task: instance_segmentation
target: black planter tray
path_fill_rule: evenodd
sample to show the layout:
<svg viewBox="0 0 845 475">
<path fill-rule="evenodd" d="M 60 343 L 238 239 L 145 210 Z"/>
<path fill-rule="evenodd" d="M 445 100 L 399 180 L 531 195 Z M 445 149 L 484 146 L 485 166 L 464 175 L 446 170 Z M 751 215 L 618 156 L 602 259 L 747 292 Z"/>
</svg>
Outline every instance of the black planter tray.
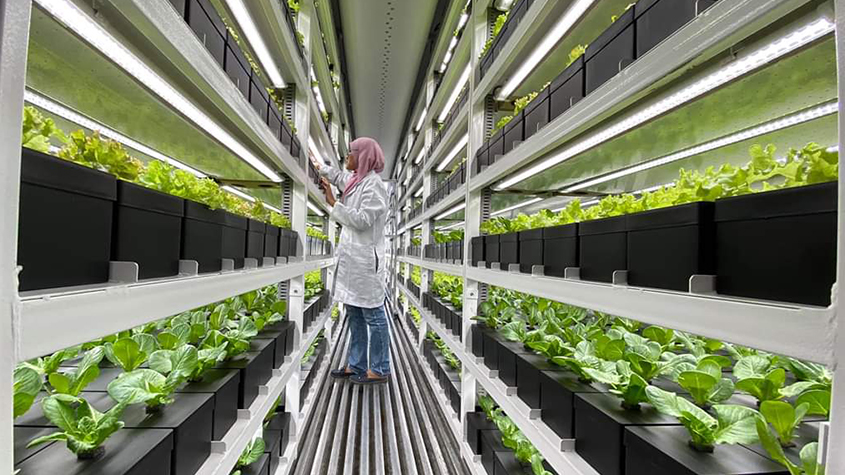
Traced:
<svg viewBox="0 0 845 475">
<path fill-rule="evenodd" d="M 717 2 L 714 0 L 642 0 L 635 5 L 636 27 L 636 51 L 637 57 L 641 57 L 652 48 L 681 28 L 699 14 Z"/>
<path fill-rule="evenodd" d="M 560 371 L 562 368 L 548 361 L 546 357 L 538 354 L 525 352 L 516 354 L 516 376 L 517 396 L 532 409 L 541 410 L 541 371 Z"/>
<path fill-rule="evenodd" d="M 520 243 L 519 238 L 519 233 L 514 232 L 500 235 L 499 261 L 501 265 L 501 270 L 508 270 L 510 264 L 518 264 L 519 262 L 520 251 L 519 247 Z"/>
<path fill-rule="evenodd" d="M 237 420 L 238 414 L 238 405 L 240 374 L 239 370 L 223 370 L 213 369 L 206 372 L 200 381 L 189 383 L 178 389 L 176 393 L 203 393 L 212 394 L 214 399 L 214 414 L 212 424 L 212 440 L 221 440 Z"/>
<path fill-rule="evenodd" d="M 247 245 L 246 252 L 246 257 L 258 259 L 260 265 L 265 254 L 265 242 L 266 227 L 265 223 L 251 219 L 248 219 Z"/>
<path fill-rule="evenodd" d="M 480 431 L 494 430 L 498 428 L 494 423 L 487 418 L 485 413 L 481 412 L 474 412 L 466 414 L 467 426 L 467 441 L 473 453 L 477 455 L 481 455 L 481 442 Z"/>
<path fill-rule="evenodd" d="M 625 12 L 597 38 L 588 45 L 584 58 L 586 64 L 585 85 L 585 92 L 587 96 L 613 77 L 635 60 L 635 44 L 634 9 L 630 8 Z"/>
<path fill-rule="evenodd" d="M 721 445 L 715 448 L 713 453 L 705 453 L 694 450 L 688 445 L 689 437 L 687 430 L 680 426 L 637 426 L 627 428 L 625 432 L 625 475 L 708 475 L 712 474 L 729 475 L 787 475 L 788 471 L 782 466 L 740 445 Z"/>
<path fill-rule="evenodd" d="M 26 448 L 30 441 L 40 437 L 49 435 L 55 431 L 55 428 L 37 427 L 21 427 L 15 426 L 13 429 L 13 465 L 16 466 L 50 446 L 56 442 L 49 442 L 29 448 Z M 66 444 L 61 443 L 62 447 Z"/>
<path fill-rule="evenodd" d="M 181 246 L 182 217 L 184 216 L 184 199 L 123 181 L 118 181 L 117 192 L 117 205 L 115 214 L 113 260 L 134 262 L 138 263 L 138 278 L 144 279 L 174 276 L 178 274 Z"/>
<path fill-rule="evenodd" d="M 493 475 L 497 474 L 495 464 L 497 459 L 496 452 L 512 453 L 511 449 L 504 446 L 502 442 L 502 433 L 497 429 L 492 430 L 483 430 L 478 433 L 481 440 L 481 463 L 485 470 L 489 475 Z"/>
<path fill-rule="evenodd" d="M 279 408 L 280 413 L 270 421 L 266 429 L 277 430 L 280 432 L 281 436 L 279 448 L 279 456 L 283 455 L 289 439 L 290 414 L 285 412 L 283 407 Z"/>
<path fill-rule="evenodd" d="M 575 374 L 563 368 L 540 371 L 540 397 L 541 420 L 560 437 L 564 439 L 574 438 L 576 434 L 576 412 L 575 402 L 578 394 L 587 393 L 599 393 L 606 392 L 606 388 L 598 384 L 590 384 L 579 381 Z"/>
<path fill-rule="evenodd" d="M 490 235 L 488 236 L 484 236 L 485 248 L 485 256 L 484 260 L 487 268 L 492 268 L 491 265 L 494 262 L 500 262 L 500 235 Z"/>
<path fill-rule="evenodd" d="M 244 267 L 244 260 L 246 256 L 247 228 L 247 218 L 241 217 L 228 212 L 223 212 L 223 218 L 224 222 L 222 244 L 222 257 L 226 259 L 230 259 L 234 261 L 234 268 L 239 269 Z"/>
<path fill-rule="evenodd" d="M 288 350 L 287 346 L 288 332 L 292 325 L 285 326 L 281 326 L 282 323 L 289 323 L 287 322 L 283 322 L 273 327 L 265 327 L 255 339 L 270 340 L 274 340 L 274 350 L 273 367 L 277 369 L 283 365 L 285 356 L 289 355 L 292 348 Z"/>
<path fill-rule="evenodd" d="M 517 363 L 518 355 L 531 354 L 533 350 L 526 349 L 521 342 L 516 342 L 508 341 L 503 338 L 499 339 L 499 346 L 497 350 L 498 370 L 498 377 L 507 387 L 517 387 Z"/>
<path fill-rule="evenodd" d="M 498 370 L 498 358 L 499 338 L 496 331 L 485 327 L 482 331 L 484 365 L 491 370 Z"/>
<path fill-rule="evenodd" d="M 495 475 L 534 475 L 534 473 L 530 466 L 521 464 L 516 458 L 515 453 L 511 451 L 509 452 L 499 451 L 494 453 L 494 471 Z"/>
<path fill-rule="evenodd" d="M 677 419 L 661 414 L 653 407 L 644 403 L 638 411 L 625 410 L 621 407 L 620 399 L 611 394 L 595 393 L 579 393 L 575 398 L 575 448 L 579 455 L 602 475 L 624 475 L 625 457 L 624 435 L 626 428 L 634 426 L 678 426 Z"/>
<path fill-rule="evenodd" d="M 50 475 L 54 474 L 71 475 L 176 475 L 171 469 L 171 461 L 174 440 L 173 431 L 164 429 L 138 429 L 124 428 L 113 434 L 104 444 L 105 451 L 102 457 L 92 460 L 81 461 L 67 449 L 65 443 L 52 443 L 14 467 L 20 470 L 19 475 Z"/>
<path fill-rule="evenodd" d="M 271 475 L 275 472 L 270 472 L 270 458 L 268 454 L 264 453 L 259 460 L 248 466 L 240 469 L 241 475 Z"/>
<path fill-rule="evenodd" d="M 117 186 L 114 176 L 23 147 L 22 154 L 17 263 L 21 266 L 20 291 L 102 283 L 109 281 L 113 219 Z M 68 239 L 66 234 L 72 230 L 74 239 Z"/>
<path fill-rule="evenodd" d="M 272 374 L 273 351 L 267 351 L 270 347 L 270 340 L 260 340 L 257 345 L 264 345 L 264 352 L 253 351 L 247 352 L 231 360 L 223 362 L 216 366 L 216 369 L 236 369 L 240 370 L 240 374 L 238 404 L 239 409 L 248 409 L 257 396 L 259 391 L 259 386 L 263 385 L 269 380 Z"/>
<path fill-rule="evenodd" d="M 543 265 L 544 256 L 543 255 L 544 248 L 543 233 L 543 229 L 531 229 L 533 230 L 520 231 L 518 234 L 519 243 L 518 248 L 518 261 L 521 273 L 531 273 L 534 265 Z"/>
<path fill-rule="evenodd" d="M 189 200 L 185 200 L 185 207 L 182 231 L 181 258 L 187 260 L 193 260 L 198 262 L 199 273 L 218 272 L 222 270 L 222 257 L 224 212 L 218 209 L 213 210 L 202 204 Z"/>
<path fill-rule="evenodd" d="M 826 183 L 728 198 L 716 201 L 715 209 L 717 258 L 717 290 L 720 294 L 823 306 L 830 305 L 831 287 L 835 280 L 836 258 L 836 238 L 837 182 Z M 766 258 L 774 255 L 782 256 L 777 259 Z"/>
<path fill-rule="evenodd" d="M 626 270 L 627 264 L 627 216 L 621 216 L 581 222 L 578 227 L 579 243 L 579 256 L 580 278 L 585 281 L 612 282 L 614 272 Z"/>
<path fill-rule="evenodd" d="M 484 357 L 483 336 L 484 332 L 487 331 L 486 325 L 483 323 L 476 323 L 471 326 L 470 330 L 471 336 L 471 350 L 473 355 L 477 357 Z"/>
<path fill-rule="evenodd" d="M 281 450 L 282 431 L 278 429 L 265 428 L 263 432 L 263 438 L 265 442 L 265 454 L 267 454 L 269 459 L 269 471 L 270 475 L 274 475 L 280 462 Z"/>
<path fill-rule="evenodd" d="M 800 451 L 806 444 L 818 441 L 820 426 L 820 422 L 805 422 L 798 425 L 794 432 L 794 446 L 783 449 L 786 457 L 798 466 L 802 465 L 800 458 Z M 752 445 L 742 445 L 750 450 L 766 458 L 771 458 L 767 451 L 763 448 L 761 444 L 757 443 Z"/>
</svg>

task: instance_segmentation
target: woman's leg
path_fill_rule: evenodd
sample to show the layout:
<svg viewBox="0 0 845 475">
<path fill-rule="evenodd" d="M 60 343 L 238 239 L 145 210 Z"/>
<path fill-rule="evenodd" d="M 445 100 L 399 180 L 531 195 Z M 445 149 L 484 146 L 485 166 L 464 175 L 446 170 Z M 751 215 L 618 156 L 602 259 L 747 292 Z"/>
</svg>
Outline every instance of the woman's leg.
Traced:
<svg viewBox="0 0 845 475">
<path fill-rule="evenodd" d="M 356 374 L 365 374 L 368 367 L 367 357 L 368 337 L 368 332 L 367 325 L 364 314 L 364 309 L 349 305 L 345 305 L 348 320 L 350 329 L 350 344 L 348 354 L 348 363 L 347 367 Z"/>
<path fill-rule="evenodd" d="M 390 352 L 389 343 L 390 339 L 387 318 L 383 306 L 370 309 L 362 308 L 363 315 L 370 332 L 370 348 L 369 352 L 370 370 L 378 376 L 385 377 L 390 374 Z"/>
</svg>

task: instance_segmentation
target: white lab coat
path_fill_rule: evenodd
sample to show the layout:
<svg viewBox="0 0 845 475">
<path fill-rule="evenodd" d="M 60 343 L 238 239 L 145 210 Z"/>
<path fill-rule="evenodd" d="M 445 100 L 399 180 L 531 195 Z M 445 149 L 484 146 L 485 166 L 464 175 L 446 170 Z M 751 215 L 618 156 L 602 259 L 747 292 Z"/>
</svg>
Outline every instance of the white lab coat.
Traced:
<svg viewBox="0 0 845 475">
<path fill-rule="evenodd" d="M 339 199 L 331 211 L 331 216 L 343 226 L 339 244 L 336 251 L 337 261 L 333 293 L 334 301 L 362 308 L 375 308 L 383 305 L 385 298 L 384 280 L 386 267 L 385 257 L 385 224 L 388 213 L 388 188 L 377 173 L 371 172 L 352 191 L 342 204 Z M 352 176 L 351 172 L 323 166 L 319 172 L 340 190 L 344 190 L 347 182 Z"/>
</svg>

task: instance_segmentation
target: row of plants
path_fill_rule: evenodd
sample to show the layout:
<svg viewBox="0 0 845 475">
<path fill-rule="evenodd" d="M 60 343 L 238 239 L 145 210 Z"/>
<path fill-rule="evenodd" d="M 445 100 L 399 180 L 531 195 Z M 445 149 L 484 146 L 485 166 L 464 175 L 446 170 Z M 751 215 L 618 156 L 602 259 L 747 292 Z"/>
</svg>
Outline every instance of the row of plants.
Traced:
<svg viewBox="0 0 845 475">
<path fill-rule="evenodd" d="M 427 244 L 424 249 L 424 257 L 428 259 L 443 260 L 463 260 L 463 247 L 464 229 L 458 229 L 445 233 L 435 231 L 433 235 L 435 244 Z"/>
<path fill-rule="evenodd" d="M 308 250 L 308 254 L 312 256 L 321 256 L 330 255 L 332 251 L 332 245 L 329 241 L 328 236 L 323 233 L 318 229 L 311 226 L 307 226 L 306 229 Z"/>
<path fill-rule="evenodd" d="M 531 442 L 495 402 L 492 398 L 485 394 L 479 393 L 477 397 L 477 402 L 488 424 L 477 424 L 481 418 L 477 416 L 468 418 L 469 430 L 474 438 L 471 442 L 471 446 L 475 452 L 481 455 L 482 463 L 488 474 L 495 473 L 513 474 L 532 473 L 536 475 L 553 475 L 554 473 Z M 486 437 L 493 439 L 485 442 Z M 478 431 L 486 431 L 481 435 Z M 492 444 L 493 440 L 499 444 Z M 530 468 L 530 472 L 524 470 Z"/>
<path fill-rule="evenodd" d="M 522 214 L 512 219 L 500 217 L 483 222 L 481 229 L 487 236 L 473 239 L 472 262 L 500 262 L 502 269 L 518 263 L 522 272 L 530 273 L 534 265 L 542 265 L 546 275 L 563 277 L 566 267 L 579 268 L 581 280 L 610 282 L 614 271 L 627 270 L 629 285 L 687 291 L 690 275 L 716 275 L 717 292 L 730 295 L 828 306 L 831 286 L 835 277 L 835 217 L 839 153 L 811 143 L 800 149 L 789 149 L 784 158 L 778 158 L 774 145 L 750 147 L 750 161 L 743 166 L 708 167 L 704 172 L 681 170 L 677 180 L 652 192 L 606 196 L 593 206 L 583 208 L 577 198 L 557 213 L 544 210 L 529 216 Z M 747 253 L 741 243 L 749 236 L 781 235 L 795 254 L 778 265 L 800 270 L 801 277 L 783 278 L 766 256 L 777 253 L 778 247 L 764 244 L 758 253 Z M 815 248 L 813 254 L 800 251 Z"/>
<path fill-rule="evenodd" d="M 170 1 L 196 35 L 217 64 L 221 67 L 237 89 L 250 104 L 278 141 L 296 158 L 300 158 L 302 150 L 294 129 L 284 114 L 279 112 L 285 108 L 277 102 L 279 94 L 266 86 L 260 69 L 249 53 L 243 41 L 225 16 L 220 14 L 213 4 L 207 0 L 191 0 L 190 2 L 175 0 Z"/>
<path fill-rule="evenodd" d="M 269 471 L 261 471 L 262 465 L 260 460 L 250 471 L 256 475 L 263 474 L 273 474 L 277 471 L 281 458 L 284 454 L 288 443 L 293 437 L 290 431 L 291 429 L 290 424 L 291 414 L 286 412 L 283 400 L 285 393 L 283 392 L 276 401 L 272 408 L 265 417 L 263 427 L 263 438 L 266 443 L 265 452 L 268 456 Z"/>
<path fill-rule="evenodd" d="M 488 142 L 478 150 L 474 167 L 477 174 L 511 151 L 520 143 L 526 141 L 540 130 L 635 61 L 714 4 L 716 0 L 681 0 L 677 2 L 670 0 L 650 0 L 630 5 L 621 15 L 612 17 L 608 27 L 587 46 L 579 46 L 572 50 L 567 60 L 559 65 L 561 73 L 539 92 L 521 112 L 517 111 L 504 127 L 498 130 Z M 485 58 L 481 65 L 482 76 L 492 63 L 492 59 Z M 509 21 L 499 43 L 504 44 L 511 30 Z M 511 15 L 518 18 L 518 4 Z"/>
<path fill-rule="evenodd" d="M 302 381 L 302 385 L 300 389 L 300 400 L 304 402 L 317 377 L 317 372 L 314 367 L 317 366 L 327 351 L 328 342 L 324 339 L 324 330 L 320 330 L 314 340 L 309 347 L 304 353 L 301 361 L 303 377 Z"/>
<path fill-rule="evenodd" d="M 39 427 L 38 436 L 29 441 L 27 448 L 46 445 L 44 449 L 28 454 L 20 465 L 23 473 L 53 473 L 56 468 L 42 465 L 59 462 L 74 463 L 57 454 L 52 443 L 61 441 L 82 463 L 119 458 L 121 453 L 103 460 L 106 442 L 124 427 L 133 433 L 138 429 L 170 429 L 173 434 L 173 454 L 156 461 L 158 453 L 149 446 L 144 456 L 163 473 L 171 471 L 161 467 L 173 463 L 172 473 L 194 473 L 208 456 L 211 440 L 221 440 L 237 419 L 238 409 L 247 409 L 258 395 L 258 386 L 265 383 L 293 349 L 293 335 L 289 322 L 283 322 L 288 303 L 278 299 L 276 286 L 269 286 L 212 304 L 19 364 L 14 371 L 14 411 L 16 431 Z M 127 448 L 136 438 L 127 433 L 118 445 L 130 453 L 136 450 Z M 29 409 L 40 400 L 40 414 Z M 39 458 L 41 452 L 54 454 Z"/>
<path fill-rule="evenodd" d="M 467 169 L 465 158 L 456 162 L 454 167 L 449 173 L 436 187 L 432 194 L 426 200 L 426 206 L 430 208 L 460 188 L 466 181 L 468 177 Z"/>
<path fill-rule="evenodd" d="M 541 419 L 563 438 L 576 438 L 576 449 L 601 475 L 623 473 L 620 467 L 640 464 L 645 460 L 669 473 L 678 473 L 685 457 L 678 454 L 678 430 L 687 430 L 689 449 L 698 454 L 690 469 L 694 473 L 714 457 L 726 457 L 733 461 L 729 473 L 740 473 L 752 466 L 778 471 L 772 460 L 784 466 L 793 474 L 822 472 L 812 461 L 817 450 L 814 424 L 829 417 L 833 374 L 825 366 L 620 318 L 494 287 L 481 307 L 479 338 L 473 334 L 473 350 L 508 386 L 517 386 L 519 396 L 530 406 L 541 410 Z"/>
<path fill-rule="evenodd" d="M 461 365 L 459 359 L 455 356 L 444 342 L 433 332 L 429 331 L 423 343 L 423 354 L 438 384 L 445 394 L 446 398 L 455 414 L 460 414 L 461 392 Z"/>
<path fill-rule="evenodd" d="M 460 340 L 463 335 L 463 314 L 462 310 L 463 300 L 463 278 L 456 276 L 435 272 L 430 287 L 430 291 L 424 294 L 422 302 L 424 307 L 430 310 L 433 316 L 439 320 L 443 326 Z"/>
</svg>

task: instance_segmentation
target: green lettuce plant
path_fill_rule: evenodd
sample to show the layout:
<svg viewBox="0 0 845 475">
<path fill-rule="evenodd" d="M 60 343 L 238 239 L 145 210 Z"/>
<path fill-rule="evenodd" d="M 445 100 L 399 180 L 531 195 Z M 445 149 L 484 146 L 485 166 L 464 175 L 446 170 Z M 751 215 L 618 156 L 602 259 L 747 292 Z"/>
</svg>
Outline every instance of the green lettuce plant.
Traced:
<svg viewBox="0 0 845 475">
<path fill-rule="evenodd" d="M 490 36 L 485 43 L 479 56 L 479 58 L 483 58 L 485 56 L 503 27 L 507 20 L 509 12 L 504 12 L 498 16 L 495 22 Z"/>
<path fill-rule="evenodd" d="M 57 393 L 78 396 L 81 391 L 98 377 L 100 373 L 98 366 L 104 357 L 104 351 L 102 347 L 95 347 L 85 353 L 78 366 L 63 373 L 59 372 L 53 372 L 48 376 L 48 380 L 53 389 Z"/>
<path fill-rule="evenodd" d="M 792 462 L 785 454 L 782 445 L 777 438 L 771 431 L 767 423 L 761 419 L 756 419 L 756 426 L 757 434 L 761 443 L 773 460 L 779 463 L 788 469 L 791 475 L 825 475 L 825 467 L 818 463 L 818 443 L 814 442 L 806 445 L 801 449 L 799 457 L 801 462 L 800 466 Z"/>
<path fill-rule="evenodd" d="M 59 157 L 83 165 L 110 173 L 124 180 L 131 181 L 137 180 L 143 168 L 143 164 L 138 160 L 130 156 L 122 144 L 112 140 L 101 138 L 98 132 L 88 136 L 81 129 L 70 134 L 66 144 L 59 152 Z"/>
<path fill-rule="evenodd" d="M 752 444 L 758 441 L 756 423 L 761 417 L 757 411 L 743 406 L 731 405 L 716 405 L 711 408 L 715 417 L 689 401 L 671 392 L 663 390 L 653 386 L 649 386 L 646 391 L 649 402 L 661 413 L 677 418 L 688 431 L 691 437 L 690 446 L 696 450 L 703 452 L 713 452 L 715 446 L 723 444 Z"/>
<path fill-rule="evenodd" d="M 778 440 L 783 447 L 790 447 L 794 446 L 793 439 L 794 435 L 794 431 L 803 420 L 809 409 L 809 403 L 803 403 L 796 406 L 784 401 L 775 401 L 769 400 L 760 404 L 760 412 L 768 423 L 776 430 Z"/>
<path fill-rule="evenodd" d="M 115 365 L 120 367 L 126 372 L 133 371 L 147 361 L 149 354 L 141 349 L 142 347 L 138 340 L 130 337 L 124 337 L 112 343 L 107 343 L 103 346 L 106 358 Z"/>
<path fill-rule="evenodd" d="M 735 388 L 732 380 L 722 376 L 722 367 L 714 361 L 705 359 L 698 364 L 694 369 L 690 369 L 680 372 L 676 380 L 678 384 L 688 392 L 698 406 L 706 408 L 712 405 L 724 402 L 732 396 Z"/>
<path fill-rule="evenodd" d="M 183 374 L 182 370 L 171 372 L 171 376 L 166 376 L 152 369 L 141 368 L 131 372 L 122 374 L 108 385 L 107 392 L 116 402 L 127 405 L 145 403 L 147 412 L 152 413 L 157 412 L 174 401 L 171 396 L 175 390 L 183 381 L 179 376 Z"/>
<path fill-rule="evenodd" d="M 35 399 L 43 387 L 43 380 L 42 373 L 29 365 L 19 364 L 14 371 L 13 376 L 13 416 L 16 418 L 28 412 Z"/>
<path fill-rule="evenodd" d="M 241 475 L 242 469 L 258 461 L 264 453 L 265 449 L 265 441 L 260 437 L 250 441 L 247 445 L 242 453 L 239 457 L 235 467 L 235 471 L 231 475 Z"/>
<path fill-rule="evenodd" d="M 64 441 L 70 451 L 77 455 L 78 459 L 90 459 L 100 457 L 105 450 L 102 446 L 109 437 L 125 425 L 119 418 L 127 405 L 119 403 L 105 413 L 101 413 L 92 407 L 86 399 L 66 394 L 55 394 L 47 397 L 42 401 L 42 409 L 45 416 L 58 427 L 59 431 L 52 434 L 34 439 L 27 446 L 31 447 L 53 441 Z"/>
<path fill-rule="evenodd" d="M 761 405 L 763 401 L 776 400 L 798 396 L 807 391 L 817 388 L 817 383 L 808 381 L 799 381 L 786 387 L 786 370 L 776 365 L 773 359 L 758 355 L 751 355 L 740 359 L 733 368 L 734 375 L 737 379 L 736 388 L 749 394 L 756 398 Z"/>
<path fill-rule="evenodd" d="M 50 148 L 50 140 L 55 137 L 63 142 L 67 140 L 62 131 L 57 127 L 52 119 L 44 117 L 38 110 L 31 106 L 25 106 L 23 112 L 22 137 L 22 146 L 44 153 L 48 152 Z"/>
</svg>

